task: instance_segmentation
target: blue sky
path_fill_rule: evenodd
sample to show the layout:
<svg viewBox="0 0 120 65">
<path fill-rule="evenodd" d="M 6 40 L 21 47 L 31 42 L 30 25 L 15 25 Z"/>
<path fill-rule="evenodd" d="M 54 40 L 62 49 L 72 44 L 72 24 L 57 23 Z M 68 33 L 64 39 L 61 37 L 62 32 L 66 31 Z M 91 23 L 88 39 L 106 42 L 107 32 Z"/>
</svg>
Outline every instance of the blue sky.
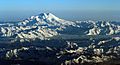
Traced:
<svg viewBox="0 0 120 65">
<path fill-rule="evenodd" d="M 74 16 L 76 15 L 77 17 L 78 15 L 75 14 L 82 14 L 84 16 L 85 16 L 87 15 L 82 13 L 89 13 L 89 15 L 92 11 L 92 13 L 95 12 L 94 14 L 98 14 L 99 15 L 98 13 L 102 12 L 102 14 L 107 13 L 109 13 L 105 15 L 108 16 L 106 15 L 114 16 L 116 15 L 117 17 L 120 10 L 120 0 L 0 0 L 0 19 L 14 20 L 15 18 L 20 20 L 21 19 L 29 16 L 34 14 L 36 15 L 37 13 L 44 12 L 50 12 L 54 13 L 59 16 L 62 17 L 68 17 L 65 15 L 71 14 L 71 12 Z M 117 14 L 114 12 L 118 12 Z M 68 19 L 70 18 L 69 16 Z M 80 17 L 80 15 L 79 16 Z"/>
</svg>

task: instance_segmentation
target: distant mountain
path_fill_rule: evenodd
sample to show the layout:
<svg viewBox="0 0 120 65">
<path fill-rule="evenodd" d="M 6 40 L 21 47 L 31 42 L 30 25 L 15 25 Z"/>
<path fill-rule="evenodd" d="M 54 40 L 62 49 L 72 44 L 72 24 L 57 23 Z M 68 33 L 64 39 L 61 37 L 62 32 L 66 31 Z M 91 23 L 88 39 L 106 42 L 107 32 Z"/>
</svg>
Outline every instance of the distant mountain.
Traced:
<svg viewBox="0 0 120 65">
<path fill-rule="evenodd" d="M 17 38 L 27 39 L 26 38 L 30 39 L 34 38 L 38 38 L 42 40 L 51 38 L 55 36 L 63 34 L 72 35 L 119 35 L 120 33 L 120 23 L 118 22 L 114 22 L 98 21 L 76 21 L 74 22 L 61 19 L 57 17 L 51 13 L 42 13 L 36 16 L 32 16 L 22 21 L 17 23 L 18 24 L 10 25 L 8 23 L 8 26 L 1 26 L 0 29 L 0 37 L 4 37 Z"/>
<path fill-rule="evenodd" d="M 37 16 L 31 16 L 31 17 L 27 19 L 22 22 L 18 23 L 18 25 L 25 26 L 31 26 L 36 25 L 39 26 L 37 25 L 42 26 L 54 26 L 67 25 L 71 25 L 74 23 L 71 23 L 65 20 L 61 19 L 50 13 L 42 13 Z"/>
</svg>

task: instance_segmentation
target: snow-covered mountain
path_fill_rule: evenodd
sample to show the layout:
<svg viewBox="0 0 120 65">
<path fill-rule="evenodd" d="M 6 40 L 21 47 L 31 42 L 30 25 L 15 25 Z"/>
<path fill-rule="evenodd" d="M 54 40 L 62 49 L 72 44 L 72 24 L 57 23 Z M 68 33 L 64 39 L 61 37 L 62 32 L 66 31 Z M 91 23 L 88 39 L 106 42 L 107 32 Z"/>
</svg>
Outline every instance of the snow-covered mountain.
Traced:
<svg viewBox="0 0 120 65">
<path fill-rule="evenodd" d="M 59 26 L 64 25 L 62 26 L 67 25 L 73 25 L 74 23 L 61 19 L 50 13 L 42 13 L 36 16 L 31 16 L 31 17 L 27 19 L 22 22 L 18 23 L 18 25 L 25 26 L 35 26 L 33 25 L 42 26 Z"/>
<path fill-rule="evenodd" d="M 18 38 L 23 39 L 23 38 L 25 39 L 29 38 L 28 39 L 38 38 L 42 40 L 54 37 L 55 36 L 63 34 L 72 35 L 119 35 L 120 33 L 120 22 L 118 25 L 117 23 L 119 22 L 114 22 L 98 21 L 76 21 L 74 22 L 61 19 L 50 13 L 41 13 L 41 14 L 34 16 L 32 16 L 28 18 L 27 19 L 17 23 L 17 24 L 5 26 L 4 27 L 0 27 L 0 37 Z"/>
<path fill-rule="evenodd" d="M 86 21 L 69 21 L 61 19 L 50 13 L 41 13 L 41 14 L 34 16 L 32 16 L 20 22 L 18 22 L 14 24 L 1 24 L 0 27 L 0 44 L 1 42 L 0 49 L 0 59 L 7 60 L 13 60 L 18 62 L 19 60 L 40 61 L 45 63 L 49 63 L 46 65 L 55 65 L 53 64 L 60 65 L 71 65 L 71 64 L 75 65 L 86 64 L 86 63 L 91 64 L 104 63 L 101 65 L 110 65 L 110 61 L 118 60 L 116 62 L 112 62 L 112 64 L 114 64 L 119 63 L 120 59 L 120 36 L 119 38 L 120 32 L 120 22 L 98 21 L 90 21 L 92 20 Z M 8 42 L 11 44 L 6 44 L 6 42 Z M 8 40 L 11 39 L 12 37 L 12 40 Z M 103 64 L 106 63 L 108 64 Z"/>
<path fill-rule="evenodd" d="M 106 38 L 84 38 L 80 39 L 64 40 L 37 40 L 33 42 L 21 43 L 15 42 L 17 43 L 5 45 L 2 46 L 1 44 L 0 53 L 0 59 L 7 60 L 15 60 L 13 61 L 17 63 L 15 64 L 19 64 L 21 65 L 23 63 L 20 63 L 22 59 L 25 62 L 25 60 L 29 60 L 26 63 L 32 62 L 31 61 L 31 60 L 35 62 L 39 61 L 39 63 L 44 63 L 46 65 L 55 65 L 53 64 L 60 65 L 79 65 L 81 64 L 86 65 L 86 63 L 93 65 L 96 64 L 103 63 L 100 65 L 112 65 L 110 64 L 114 65 L 119 64 L 120 60 L 120 37 L 115 37 L 109 38 L 110 37 Z M 114 62 L 109 62 L 112 61 Z M 35 64 L 38 65 L 40 64 Z M 13 64 L 12 62 L 11 64 Z M 23 64 L 25 64 L 24 62 Z M 46 60 L 43 60 L 44 59 Z"/>
<path fill-rule="evenodd" d="M 18 38 L 36 38 L 43 39 L 54 36 L 60 34 L 56 31 L 61 31 L 67 27 L 68 26 L 74 26 L 75 24 L 75 23 L 61 19 L 57 17 L 50 13 L 42 13 L 36 16 L 31 16 L 31 17 L 16 24 L 11 26 L 5 27 L 0 27 L 0 36 L 3 37 Z"/>
</svg>

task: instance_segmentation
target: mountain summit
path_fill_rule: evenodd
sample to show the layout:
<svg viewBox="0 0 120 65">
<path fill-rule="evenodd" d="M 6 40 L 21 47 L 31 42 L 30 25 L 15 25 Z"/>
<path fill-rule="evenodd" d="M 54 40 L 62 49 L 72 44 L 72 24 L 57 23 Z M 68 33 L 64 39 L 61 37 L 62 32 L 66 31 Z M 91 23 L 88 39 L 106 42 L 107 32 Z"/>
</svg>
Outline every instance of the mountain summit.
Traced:
<svg viewBox="0 0 120 65">
<path fill-rule="evenodd" d="M 51 13 L 42 13 L 38 15 L 40 16 L 39 17 L 42 19 L 46 19 L 53 20 L 51 19 L 58 20 L 60 19 Z"/>
<path fill-rule="evenodd" d="M 52 26 L 56 26 L 60 25 L 58 26 L 63 25 L 70 25 L 75 24 L 71 22 L 71 23 L 65 20 L 61 19 L 57 17 L 51 13 L 42 13 L 36 16 L 32 16 L 29 18 L 19 23 L 18 24 L 18 25 L 22 26 L 26 26 L 37 25 L 41 25 Z"/>
</svg>

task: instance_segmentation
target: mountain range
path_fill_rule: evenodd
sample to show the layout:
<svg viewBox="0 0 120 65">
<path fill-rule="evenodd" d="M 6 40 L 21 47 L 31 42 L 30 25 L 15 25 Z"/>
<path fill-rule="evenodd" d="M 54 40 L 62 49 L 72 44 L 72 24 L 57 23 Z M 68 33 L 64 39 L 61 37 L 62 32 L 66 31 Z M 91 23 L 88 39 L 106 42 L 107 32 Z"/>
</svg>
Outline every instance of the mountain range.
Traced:
<svg viewBox="0 0 120 65">
<path fill-rule="evenodd" d="M 41 13 L 41 14 L 34 16 L 32 16 L 22 21 L 15 24 L 6 24 L 6 26 L 1 26 L 0 29 L 0 37 L 9 38 L 21 38 L 19 39 L 26 38 L 30 39 L 34 38 L 38 38 L 42 40 L 48 39 L 58 35 L 64 34 L 69 35 L 119 35 L 120 33 L 120 24 L 119 22 L 99 21 L 90 21 L 92 20 L 86 21 L 69 21 L 62 19 L 61 19 L 57 17 L 51 13 Z"/>
<path fill-rule="evenodd" d="M 93 20 L 85 21 L 68 21 L 57 17 L 51 13 L 41 13 L 41 14 L 34 16 L 32 16 L 22 21 L 14 23 L 8 23 L 0 24 L 0 65 L 9 65 L 7 64 L 16 65 L 32 65 L 30 64 L 37 65 L 41 65 L 39 64 L 46 65 L 112 65 L 110 64 L 115 65 L 120 64 L 120 36 L 119 38 L 120 32 L 120 22 L 112 21 L 91 21 Z"/>
</svg>

